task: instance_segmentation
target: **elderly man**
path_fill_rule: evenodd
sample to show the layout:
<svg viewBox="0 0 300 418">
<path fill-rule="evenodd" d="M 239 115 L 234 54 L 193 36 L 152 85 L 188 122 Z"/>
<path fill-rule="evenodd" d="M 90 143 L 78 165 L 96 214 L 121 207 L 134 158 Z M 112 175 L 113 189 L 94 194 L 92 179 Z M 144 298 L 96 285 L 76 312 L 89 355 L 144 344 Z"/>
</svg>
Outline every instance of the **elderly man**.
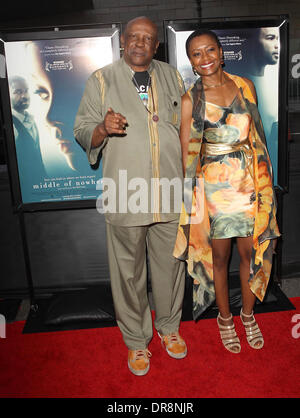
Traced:
<svg viewBox="0 0 300 418">
<path fill-rule="evenodd" d="M 142 179 L 147 186 L 148 208 L 131 212 L 129 205 L 124 210 L 124 201 L 121 197 L 127 191 L 126 202 L 130 203 L 130 197 L 134 198 L 134 191 L 121 189 L 116 194 L 115 211 L 105 213 L 107 229 L 107 242 L 112 291 L 117 322 L 128 350 L 128 368 L 136 375 L 145 375 L 149 369 L 151 354 L 147 347 L 153 336 L 152 318 L 147 293 L 147 274 L 146 251 L 148 255 L 155 315 L 154 325 L 168 354 L 177 359 L 185 357 L 187 352 L 186 344 L 178 332 L 181 317 L 184 292 L 184 265 L 172 256 L 178 226 L 179 214 L 174 207 L 175 193 L 170 192 L 169 198 L 163 195 L 160 179 L 182 180 L 182 166 L 179 136 L 181 105 L 181 97 L 184 93 L 183 82 L 177 70 L 165 63 L 153 59 L 159 44 L 156 25 L 146 17 L 139 17 L 129 22 L 120 40 L 125 53 L 120 60 L 93 73 L 89 79 L 76 117 L 74 131 L 75 137 L 86 150 L 90 163 L 95 164 L 101 151 L 103 162 L 103 178 L 109 178 L 119 187 L 120 172 L 126 176 L 129 185 L 136 179 Z M 163 204 L 167 199 L 170 204 L 170 210 L 164 210 Z"/>
</svg>

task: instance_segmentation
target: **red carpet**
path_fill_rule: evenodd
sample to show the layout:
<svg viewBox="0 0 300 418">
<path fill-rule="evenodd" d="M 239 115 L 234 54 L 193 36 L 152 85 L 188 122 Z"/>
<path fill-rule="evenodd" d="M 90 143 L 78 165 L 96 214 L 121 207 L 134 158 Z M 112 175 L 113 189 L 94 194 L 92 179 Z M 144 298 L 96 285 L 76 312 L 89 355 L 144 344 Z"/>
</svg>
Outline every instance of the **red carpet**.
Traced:
<svg viewBox="0 0 300 418">
<path fill-rule="evenodd" d="M 235 317 L 236 328 L 242 344 L 242 352 L 237 355 L 227 352 L 221 344 L 215 319 L 201 320 L 196 325 L 193 321 L 182 323 L 180 332 L 188 344 L 188 356 L 182 360 L 171 359 L 161 348 L 159 338 L 155 335 L 149 347 L 152 354 L 150 373 L 143 377 L 135 377 L 127 370 L 127 351 L 122 341 L 118 327 L 33 334 L 22 334 L 23 321 L 7 325 L 6 338 L 0 340 L 0 398 L 15 397 L 19 398 L 36 397 L 57 397 L 138 398 L 160 398 L 267 397 L 299 397 L 300 393 L 300 327 L 291 319 L 296 315 L 300 325 L 300 298 L 291 298 L 296 310 L 258 314 L 256 316 L 265 339 L 265 347 L 259 352 L 248 347 L 239 317 Z"/>
</svg>

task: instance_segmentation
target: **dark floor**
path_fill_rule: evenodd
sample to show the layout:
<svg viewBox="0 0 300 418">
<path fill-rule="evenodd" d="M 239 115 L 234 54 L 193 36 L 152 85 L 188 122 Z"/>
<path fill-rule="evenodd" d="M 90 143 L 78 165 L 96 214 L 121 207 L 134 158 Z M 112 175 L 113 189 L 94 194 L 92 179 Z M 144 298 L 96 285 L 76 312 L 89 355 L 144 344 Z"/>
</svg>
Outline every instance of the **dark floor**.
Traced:
<svg viewBox="0 0 300 418">
<path fill-rule="evenodd" d="M 291 297 L 299 297 L 300 295 L 300 277 L 293 277 L 295 278 L 284 279 L 282 280 L 281 287 L 282 290 L 285 295 L 290 298 Z"/>
<path fill-rule="evenodd" d="M 281 289 L 285 295 L 289 298 L 294 297 L 300 297 L 300 277 L 295 277 L 293 278 L 283 279 L 281 285 Z M 29 312 L 30 306 L 30 302 L 28 299 L 24 299 L 22 302 L 15 319 L 17 321 L 26 320 Z M 152 302 L 151 293 L 150 295 L 150 303 Z"/>
</svg>

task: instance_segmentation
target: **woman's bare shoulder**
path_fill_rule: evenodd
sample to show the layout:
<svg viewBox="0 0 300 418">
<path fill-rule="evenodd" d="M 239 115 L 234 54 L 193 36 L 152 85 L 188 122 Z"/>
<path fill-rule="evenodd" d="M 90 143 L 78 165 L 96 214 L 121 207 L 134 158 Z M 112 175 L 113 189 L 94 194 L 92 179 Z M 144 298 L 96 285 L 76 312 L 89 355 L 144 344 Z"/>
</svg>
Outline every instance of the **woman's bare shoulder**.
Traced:
<svg viewBox="0 0 300 418">
<path fill-rule="evenodd" d="M 192 107 L 192 100 L 190 95 L 189 92 L 187 92 L 182 96 L 181 100 L 182 98 L 182 106 L 187 107 Z"/>
</svg>

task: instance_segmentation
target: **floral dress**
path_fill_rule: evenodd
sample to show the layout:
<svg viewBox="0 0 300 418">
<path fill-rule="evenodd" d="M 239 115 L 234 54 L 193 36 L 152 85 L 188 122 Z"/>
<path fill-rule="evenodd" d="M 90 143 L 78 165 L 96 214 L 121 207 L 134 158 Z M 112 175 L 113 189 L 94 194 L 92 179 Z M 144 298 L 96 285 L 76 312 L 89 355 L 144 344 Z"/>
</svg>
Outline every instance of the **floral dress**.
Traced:
<svg viewBox="0 0 300 418">
<path fill-rule="evenodd" d="M 210 223 L 210 237 L 215 239 L 237 237 L 245 237 L 253 235 L 255 208 L 255 194 L 252 167 L 252 159 L 246 148 L 241 148 L 230 153 L 230 147 L 226 148 L 228 152 L 223 154 L 221 144 L 237 145 L 247 140 L 250 127 L 251 116 L 247 110 L 242 96 L 239 91 L 229 107 L 222 107 L 212 103 L 206 102 L 205 116 L 203 134 L 203 148 L 201 161 L 204 183 L 204 190 L 206 198 Z M 219 155 L 206 155 L 205 150 L 205 144 L 213 144 L 221 148 Z"/>
<path fill-rule="evenodd" d="M 195 320 L 215 301 L 211 240 L 215 238 L 253 235 L 253 245 L 250 268 L 249 287 L 260 301 L 264 300 L 271 272 L 273 252 L 272 240 L 280 236 L 276 219 L 276 199 L 272 181 L 272 168 L 266 145 L 262 124 L 255 100 L 247 83 L 243 78 L 226 73 L 235 83 L 240 91 L 229 108 L 218 107 L 206 102 L 203 85 L 200 78 L 196 82 L 188 91 L 193 107 L 184 186 L 184 196 L 175 246 L 173 254 L 176 258 L 186 261 L 189 275 L 193 278 L 193 316 Z M 216 148 L 214 142 L 218 142 L 217 148 L 223 147 L 226 151 L 218 155 L 212 148 Z"/>
</svg>

